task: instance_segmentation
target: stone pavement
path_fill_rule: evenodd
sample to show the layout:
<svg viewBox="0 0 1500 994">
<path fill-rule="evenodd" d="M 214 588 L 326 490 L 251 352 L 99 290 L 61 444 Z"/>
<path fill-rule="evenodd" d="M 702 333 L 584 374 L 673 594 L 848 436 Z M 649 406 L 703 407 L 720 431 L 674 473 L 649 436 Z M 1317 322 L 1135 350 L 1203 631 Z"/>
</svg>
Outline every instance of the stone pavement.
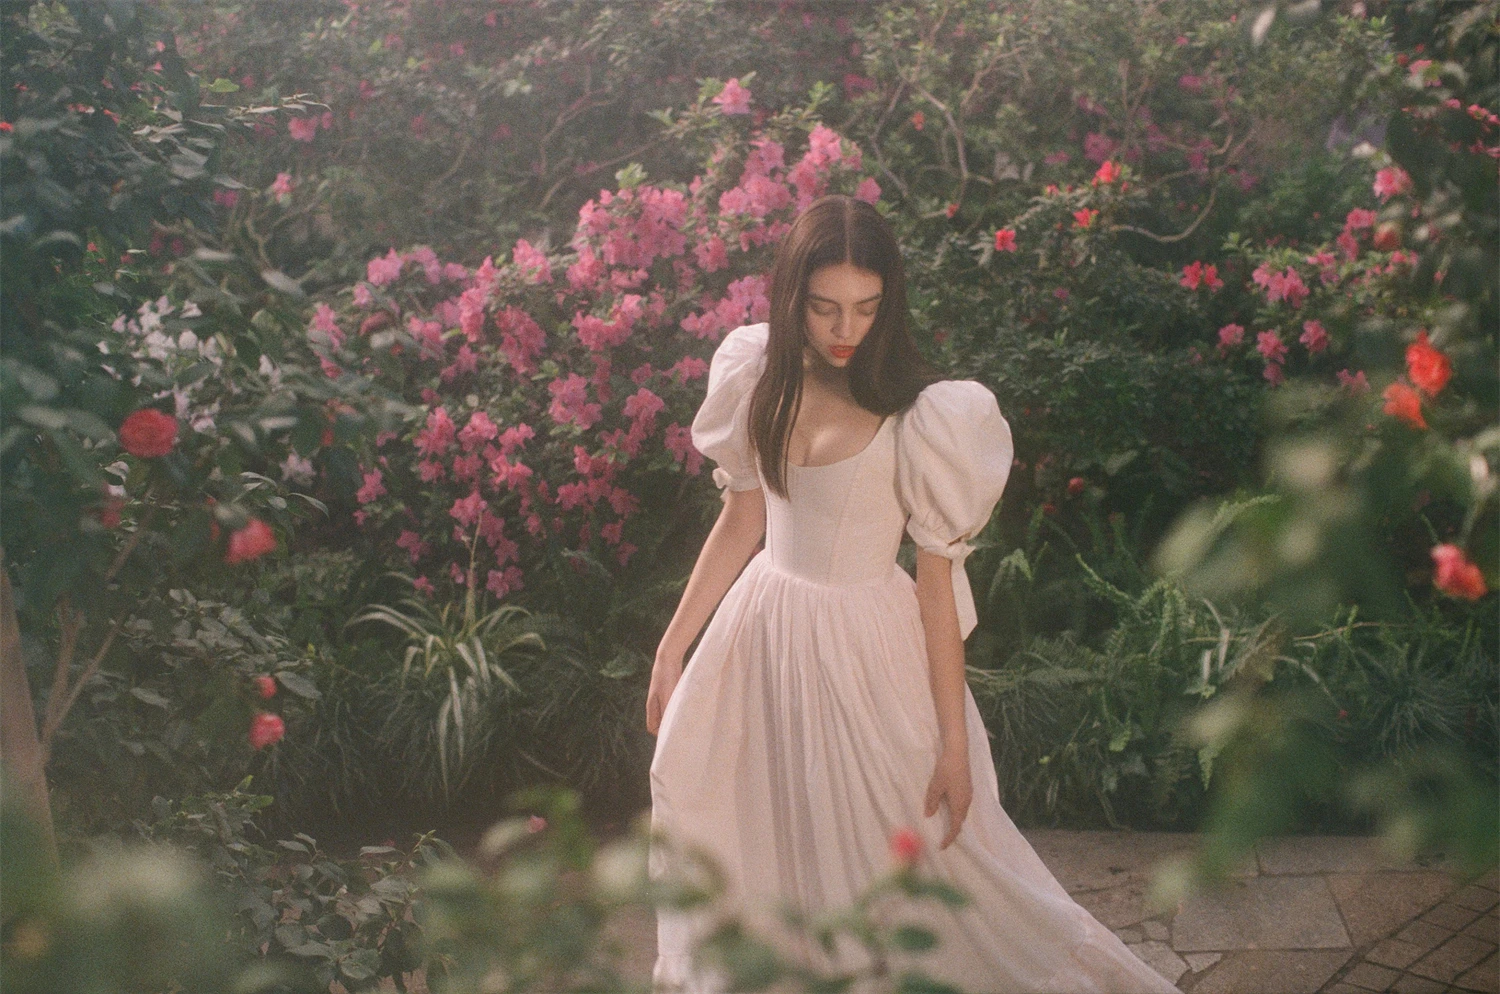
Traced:
<svg viewBox="0 0 1500 994">
<path fill-rule="evenodd" d="M 1163 861 L 1192 852 L 1197 838 L 1186 834 L 1138 832 L 1031 830 L 1023 834 L 1074 898 L 1127 943 L 1138 955 L 1188 994 L 1432 994 L 1473 991 L 1500 994 L 1498 883 L 1495 873 L 1468 884 L 1436 867 L 1394 863 L 1383 857 L 1372 838 L 1296 836 L 1265 842 L 1221 891 L 1193 896 L 1170 913 L 1156 914 L 1145 899 L 1153 870 Z M 631 977 L 648 983 L 655 952 L 654 918 L 648 914 L 616 922 L 612 932 L 630 952 L 626 966 Z"/>
</svg>

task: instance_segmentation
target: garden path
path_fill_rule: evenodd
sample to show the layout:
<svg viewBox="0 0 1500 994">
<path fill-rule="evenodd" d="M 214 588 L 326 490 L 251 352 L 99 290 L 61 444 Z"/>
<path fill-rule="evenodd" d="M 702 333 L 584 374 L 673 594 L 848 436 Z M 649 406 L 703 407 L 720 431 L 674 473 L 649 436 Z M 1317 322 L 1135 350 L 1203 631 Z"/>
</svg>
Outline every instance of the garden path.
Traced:
<svg viewBox="0 0 1500 994">
<path fill-rule="evenodd" d="M 1045 863 L 1075 898 L 1146 961 L 1188 994 L 1436 994 L 1473 991 L 1500 994 L 1499 882 L 1496 872 L 1467 883 L 1434 864 L 1396 863 L 1383 856 L 1373 838 L 1301 836 L 1264 841 L 1221 891 L 1190 897 L 1174 911 L 1158 914 L 1146 901 L 1152 871 L 1166 859 L 1189 854 L 1199 841 L 1189 833 L 1029 830 L 1024 833 Z M 618 922 L 616 933 L 633 952 L 626 965 L 628 976 L 648 982 L 655 953 L 655 919 L 648 913 Z"/>
</svg>

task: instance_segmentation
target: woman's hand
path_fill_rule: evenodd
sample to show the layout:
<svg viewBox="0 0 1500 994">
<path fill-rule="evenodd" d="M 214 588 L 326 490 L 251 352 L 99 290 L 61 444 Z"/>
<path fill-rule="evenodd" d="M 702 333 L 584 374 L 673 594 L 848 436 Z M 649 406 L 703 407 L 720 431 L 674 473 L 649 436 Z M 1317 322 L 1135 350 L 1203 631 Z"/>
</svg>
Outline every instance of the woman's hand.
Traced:
<svg viewBox="0 0 1500 994">
<path fill-rule="evenodd" d="M 648 692 L 646 721 L 648 732 L 655 736 L 658 732 L 664 712 L 683 670 L 682 653 L 673 653 L 659 649 L 654 663 Z"/>
<path fill-rule="evenodd" d="M 972 801 L 972 788 L 967 750 L 963 745 L 950 748 L 944 748 L 938 759 L 924 802 L 924 812 L 929 818 L 937 813 L 940 800 L 946 799 L 949 815 L 949 825 L 948 830 L 939 848 L 946 849 L 959 833 Z"/>
</svg>

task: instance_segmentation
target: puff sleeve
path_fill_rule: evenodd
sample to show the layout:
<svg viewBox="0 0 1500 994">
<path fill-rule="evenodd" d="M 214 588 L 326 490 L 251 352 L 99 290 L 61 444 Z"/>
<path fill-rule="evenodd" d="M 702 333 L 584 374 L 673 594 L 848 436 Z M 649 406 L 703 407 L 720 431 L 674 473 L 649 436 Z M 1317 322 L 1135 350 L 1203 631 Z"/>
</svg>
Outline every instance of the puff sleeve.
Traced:
<svg viewBox="0 0 1500 994">
<path fill-rule="evenodd" d="M 977 623 L 977 611 L 963 563 L 973 548 L 966 541 L 984 528 L 1005 487 L 1013 459 L 1012 435 L 992 393 L 977 381 L 940 381 L 926 387 L 897 423 L 897 491 L 908 517 L 907 532 L 920 549 L 949 558 L 961 636 L 966 639 Z"/>
<path fill-rule="evenodd" d="M 718 465 L 713 474 L 716 485 L 737 491 L 754 489 L 761 486 L 749 434 L 749 412 L 751 395 L 763 367 L 769 326 L 763 323 L 738 327 L 728 333 L 719 345 L 710 363 L 706 396 L 692 423 L 691 434 L 693 446 Z"/>
</svg>

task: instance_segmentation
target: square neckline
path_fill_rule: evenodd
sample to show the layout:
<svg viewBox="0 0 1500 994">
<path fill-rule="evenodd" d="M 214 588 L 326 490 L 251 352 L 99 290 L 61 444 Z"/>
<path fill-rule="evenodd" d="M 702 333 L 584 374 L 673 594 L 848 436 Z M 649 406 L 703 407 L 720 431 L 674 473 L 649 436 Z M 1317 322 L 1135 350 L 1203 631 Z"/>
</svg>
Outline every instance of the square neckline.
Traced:
<svg viewBox="0 0 1500 994">
<path fill-rule="evenodd" d="M 786 465 L 791 468 L 799 470 L 813 470 L 833 468 L 858 459 L 871 449 L 892 419 L 890 415 L 885 415 L 869 441 L 856 453 L 833 462 L 806 466 L 793 463 L 788 459 Z"/>
</svg>

